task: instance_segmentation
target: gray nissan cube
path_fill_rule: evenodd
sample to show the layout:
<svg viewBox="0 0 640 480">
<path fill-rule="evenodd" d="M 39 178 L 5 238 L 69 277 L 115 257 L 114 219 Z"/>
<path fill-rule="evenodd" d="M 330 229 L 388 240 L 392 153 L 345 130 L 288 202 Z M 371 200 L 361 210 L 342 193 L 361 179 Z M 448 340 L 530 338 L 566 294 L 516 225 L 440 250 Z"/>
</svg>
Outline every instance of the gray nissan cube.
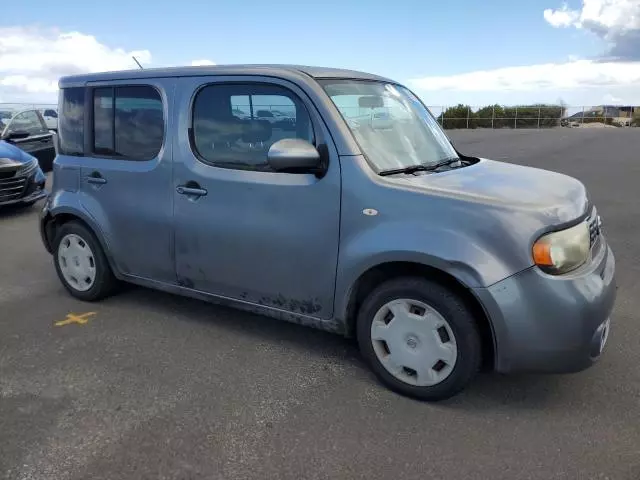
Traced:
<svg viewBox="0 0 640 480">
<path fill-rule="evenodd" d="M 391 80 L 362 72 L 305 66 L 243 65 L 139 70 L 73 76 L 60 79 L 59 125 L 52 191 L 41 213 L 41 236 L 63 286 L 76 298 L 93 302 L 114 293 L 122 281 L 218 303 L 356 338 L 364 358 L 381 381 L 396 392 L 426 400 L 442 400 L 462 390 L 482 367 L 501 372 L 577 372 L 595 363 L 606 344 L 616 292 L 614 257 L 603 235 L 600 217 L 581 181 L 558 173 L 469 156 L 458 151 L 414 92 Z"/>
</svg>

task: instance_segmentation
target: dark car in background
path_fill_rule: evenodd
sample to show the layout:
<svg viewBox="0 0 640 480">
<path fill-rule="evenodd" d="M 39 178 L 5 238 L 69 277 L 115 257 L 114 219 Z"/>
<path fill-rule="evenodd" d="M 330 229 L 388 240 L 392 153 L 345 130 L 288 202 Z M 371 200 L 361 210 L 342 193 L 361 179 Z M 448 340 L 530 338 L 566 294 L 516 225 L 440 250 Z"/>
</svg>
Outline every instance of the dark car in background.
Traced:
<svg viewBox="0 0 640 480">
<path fill-rule="evenodd" d="M 284 130 L 295 130 L 295 119 L 279 111 L 271 110 L 258 110 L 255 115 L 257 119 L 261 120 L 265 120 L 272 124 L 273 127 L 278 128 Z"/>
<path fill-rule="evenodd" d="M 32 156 L 36 158 L 39 165 L 43 172 L 47 172 L 52 170 L 52 166 L 55 155 L 55 149 L 53 141 L 53 134 L 48 127 L 41 114 L 37 109 L 27 109 L 26 110 L 4 111 L 1 119 L 0 117 L 0 140 L 9 141 L 17 147 Z M 0 154 L 0 158 L 4 157 Z"/>
<path fill-rule="evenodd" d="M 47 196 L 45 185 L 46 178 L 35 157 L 12 144 L 9 138 L 8 141 L 0 140 L 0 207 L 19 204 L 28 206 Z"/>
</svg>

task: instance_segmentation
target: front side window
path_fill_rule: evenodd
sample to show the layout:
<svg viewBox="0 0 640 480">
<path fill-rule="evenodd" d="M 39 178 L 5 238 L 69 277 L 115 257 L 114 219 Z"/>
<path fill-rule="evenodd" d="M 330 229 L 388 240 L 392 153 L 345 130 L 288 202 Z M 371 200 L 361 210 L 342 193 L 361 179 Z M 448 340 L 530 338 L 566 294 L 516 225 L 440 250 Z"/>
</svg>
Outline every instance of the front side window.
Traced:
<svg viewBox="0 0 640 480">
<path fill-rule="evenodd" d="M 164 130 L 163 103 L 160 94 L 151 86 L 123 86 L 121 87 L 102 87 L 93 89 L 93 149 L 96 154 L 131 160 L 151 160 L 157 156 L 163 144 Z"/>
<path fill-rule="evenodd" d="M 389 83 L 353 80 L 321 80 L 322 86 L 340 112 L 368 160 L 372 163 L 379 172 L 419 165 L 432 165 L 459 157 L 442 129 L 423 104 L 406 88 Z"/>
<path fill-rule="evenodd" d="M 192 117 L 193 137 L 193 148 L 201 160 L 216 166 L 248 170 L 271 171 L 267 163 L 267 153 L 272 144 L 284 138 L 296 138 L 314 142 L 314 137 L 310 117 L 302 101 L 292 92 L 276 85 L 256 84 L 216 84 L 203 87 L 198 93 L 194 101 Z"/>
<path fill-rule="evenodd" d="M 59 110 L 60 114 L 58 127 L 59 145 L 60 153 L 67 155 L 83 155 L 84 151 L 84 119 L 85 97 L 85 89 L 82 87 L 63 88 L 60 92 Z"/>
<path fill-rule="evenodd" d="M 32 110 L 20 112 L 12 118 L 7 128 L 7 133 L 22 132 L 26 132 L 32 135 L 39 135 L 47 132 L 47 129 L 36 112 Z"/>
</svg>

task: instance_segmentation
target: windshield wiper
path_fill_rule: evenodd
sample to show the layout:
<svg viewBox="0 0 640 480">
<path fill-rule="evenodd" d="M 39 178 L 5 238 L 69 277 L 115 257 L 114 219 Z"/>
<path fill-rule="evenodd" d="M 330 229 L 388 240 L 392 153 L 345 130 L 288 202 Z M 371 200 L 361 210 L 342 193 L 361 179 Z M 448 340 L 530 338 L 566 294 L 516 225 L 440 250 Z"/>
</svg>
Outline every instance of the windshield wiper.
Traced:
<svg viewBox="0 0 640 480">
<path fill-rule="evenodd" d="M 430 167 L 426 165 L 420 164 L 416 164 L 418 165 L 413 165 L 401 168 L 395 169 L 384 170 L 378 173 L 380 176 L 384 176 L 397 174 L 402 173 L 411 174 L 418 171 L 429 171 Z"/>
<path fill-rule="evenodd" d="M 411 174 L 420 171 L 433 171 L 445 166 L 460 162 L 460 159 L 457 157 L 452 157 L 437 163 L 433 164 L 418 164 L 396 169 L 384 170 L 379 173 L 380 176 L 385 176 L 403 173 L 407 174 Z"/>
</svg>

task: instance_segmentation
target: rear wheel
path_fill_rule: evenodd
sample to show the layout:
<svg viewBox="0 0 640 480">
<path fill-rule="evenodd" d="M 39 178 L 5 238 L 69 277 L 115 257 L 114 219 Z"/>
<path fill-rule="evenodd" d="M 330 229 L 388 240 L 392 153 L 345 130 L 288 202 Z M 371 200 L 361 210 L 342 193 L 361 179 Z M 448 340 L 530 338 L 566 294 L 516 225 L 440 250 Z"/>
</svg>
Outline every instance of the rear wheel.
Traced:
<svg viewBox="0 0 640 480">
<path fill-rule="evenodd" d="M 359 311 L 357 329 L 358 341 L 363 355 L 380 380 L 391 389 L 406 395 L 425 400 L 441 400 L 455 395 L 469 383 L 480 368 L 481 362 L 481 339 L 475 319 L 463 300 L 452 291 L 434 282 L 419 278 L 408 277 L 391 280 L 382 284 L 369 294 Z"/>
<path fill-rule="evenodd" d="M 58 229 L 54 241 L 54 262 L 59 278 L 65 287 L 74 297 L 87 301 L 94 301 L 99 300 L 113 293 L 117 285 L 117 281 L 112 272 L 101 246 L 91 231 L 79 222 L 72 221 L 64 224 Z"/>
</svg>

